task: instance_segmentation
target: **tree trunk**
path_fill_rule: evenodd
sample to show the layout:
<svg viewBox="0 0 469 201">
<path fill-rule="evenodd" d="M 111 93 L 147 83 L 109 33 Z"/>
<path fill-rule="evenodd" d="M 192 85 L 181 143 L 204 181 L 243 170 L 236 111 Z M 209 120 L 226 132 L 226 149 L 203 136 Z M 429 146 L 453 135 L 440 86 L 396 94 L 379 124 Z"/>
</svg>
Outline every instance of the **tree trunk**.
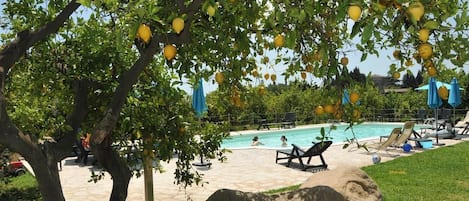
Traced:
<svg viewBox="0 0 469 201">
<path fill-rule="evenodd" d="M 113 184 L 111 195 L 109 201 L 125 201 L 127 197 L 128 190 L 128 186 L 132 175 L 127 165 L 121 158 L 116 151 L 112 149 L 110 142 L 110 138 L 108 137 L 100 144 L 93 146 L 92 150 L 98 161 L 103 167 L 104 169 L 108 171 L 112 178 Z"/>
<path fill-rule="evenodd" d="M 33 158 L 27 158 L 27 162 L 28 161 L 32 167 L 35 174 L 42 197 L 44 201 L 65 201 L 65 200 L 61 186 L 60 179 L 58 171 L 57 162 L 55 159 L 48 157 L 44 156 L 39 149 L 31 154 Z"/>
<path fill-rule="evenodd" d="M 11 123 L 3 111 L 0 120 L 0 139 L 0 143 L 5 145 L 12 151 L 21 154 L 30 164 L 36 176 L 40 191 L 44 201 L 64 201 L 65 199 L 61 188 L 57 166 L 57 160 L 55 160 L 53 156 L 47 157 L 47 149 L 42 149 L 40 144 L 34 142 L 38 142 L 29 135 L 25 135 L 21 132 Z M 18 136 L 16 137 L 9 137 L 11 136 Z"/>
<path fill-rule="evenodd" d="M 5 109 L 6 102 L 2 93 L 0 93 L 0 144 L 4 145 L 12 151 L 18 153 L 24 157 L 32 167 L 36 177 L 40 191 L 44 201 L 61 201 L 65 200 L 62 190 L 58 170 L 57 163 L 69 154 L 75 141 L 76 136 L 79 125 L 87 115 L 87 95 L 89 91 L 89 83 L 86 81 L 77 81 L 72 84 L 75 90 L 75 104 L 73 113 L 68 116 L 66 124 L 72 126 L 72 131 L 64 134 L 64 137 L 56 142 L 46 142 L 39 144 L 37 139 L 32 135 L 26 135 L 19 130 L 11 121 Z"/>
</svg>

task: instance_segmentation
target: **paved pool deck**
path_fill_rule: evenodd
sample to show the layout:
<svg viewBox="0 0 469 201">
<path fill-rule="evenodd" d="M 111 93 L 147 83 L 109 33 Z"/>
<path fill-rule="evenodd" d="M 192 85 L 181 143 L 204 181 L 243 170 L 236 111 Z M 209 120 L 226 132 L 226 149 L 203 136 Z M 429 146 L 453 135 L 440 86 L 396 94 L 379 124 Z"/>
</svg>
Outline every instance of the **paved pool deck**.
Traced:
<svg viewBox="0 0 469 201">
<path fill-rule="evenodd" d="M 297 168 L 286 167 L 283 163 L 275 164 L 276 150 L 256 147 L 234 150 L 227 154 L 228 160 L 222 163 L 211 159 L 212 164 L 211 168 L 201 167 L 195 167 L 204 177 L 205 184 L 201 186 L 195 186 L 184 189 L 174 183 L 174 171 L 176 167 L 174 160 L 168 163 L 162 163 L 164 173 L 154 172 L 153 176 L 155 200 L 161 201 L 172 200 L 180 201 L 187 200 L 188 196 L 195 201 L 205 200 L 215 191 L 222 188 L 235 189 L 243 191 L 259 192 L 303 183 L 309 176 L 315 174 L 313 170 L 303 171 Z M 109 175 L 105 175 L 104 179 L 96 183 L 88 182 L 93 166 L 83 166 L 74 162 L 75 158 L 68 158 L 62 162 L 63 169 L 60 174 L 64 194 L 67 201 L 97 201 L 108 200 L 112 187 L 112 181 Z M 362 167 L 372 165 L 371 154 L 362 149 L 351 148 L 343 149 L 341 144 L 334 144 L 323 153 L 328 166 L 328 171 L 348 166 Z M 128 201 L 144 201 L 144 178 L 131 178 L 128 193 Z M 402 158 L 425 150 L 419 149 L 413 150 L 409 153 L 405 153 L 400 149 L 390 149 L 390 153 L 397 154 Z M 447 146 L 464 141 L 469 141 L 468 137 L 460 140 L 438 140 Z M 382 162 L 397 158 L 386 154 L 382 154 Z M 375 144 L 379 142 L 379 138 L 366 140 L 367 143 Z M 314 157 L 311 163 L 319 163 L 319 157 Z"/>
</svg>

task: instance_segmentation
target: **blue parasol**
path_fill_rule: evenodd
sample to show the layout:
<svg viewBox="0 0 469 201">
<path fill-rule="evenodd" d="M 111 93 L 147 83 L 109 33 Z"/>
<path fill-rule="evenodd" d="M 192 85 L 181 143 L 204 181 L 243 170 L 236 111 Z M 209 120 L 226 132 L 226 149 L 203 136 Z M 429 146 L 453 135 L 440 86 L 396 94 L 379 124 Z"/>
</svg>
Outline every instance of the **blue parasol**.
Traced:
<svg viewBox="0 0 469 201">
<path fill-rule="evenodd" d="M 441 86 L 445 86 L 448 90 L 451 87 L 450 84 L 444 82 L 438 81 L 435 80 L 436 86 L 437 89 L 441 87 Z M 414 89 L 416 90 L 428 90 L 429 88 L 429 84 L 416 88 Z"/>
<path fill-rule="evenodd" d="M 450 93 L 449 95 L 448 102 L 453 108 L 453 117 L 455 117 L 455 108 L 460 105 L 462 101 L 461 100 L 460 88 L 458 82 L 456 78 L 453 78 L 451 81 Z"/>
<path fill-rule="evenodd" d="M 429 85 L 428 96 L 427 104 L 430 108 L 435 109 L 441 106 L 442 105 L 442 101 L 438 94 L 438 89 L 436 85 L 436 81 L 435 78 L 431 77 L 429 81 Z"/>
<path fill-rule="evenodd" d="M 192 106 L 196 113 L 197 117 L 199 117 L 199 118 L 203 116 L 203 113 L 207 111 L 207 107 L 204 93 L 203 88 L 203 82 L 201 78 L 198 85 L 194 87 L 192 103 Z"/>
<path fill-rule="evenodd" d="M 342 105 L 344 105 L 350 102 L 350 98 L 347 90 L 345 89 L 344 89 L 342 97 Z"/>
<path fill-rule="evenodd" d="M 435 128 L 439 127 L 438 126 L 438 119 L 437 108 L 441 106 L 442 105 L 442 101 L 438 94 L 438 90 L 436 85 L 436 81 L 434 77 L 431 77 L 429 81 L 428 88 L 428 95 L 427 104 L 430 108 L 435 109 Z"/>
<path fill-rule="evenodd" d="M 198 118 L 201 118 L 206 110 L 207 112 L 207 107 L 204 93 L 203 88 L 203 83 L 202 79 L 200 79 L 198 85 L 194 86 L 193 96 L 192 97 L 192 106 L 195 111 Z M 204 161 L 202 149 L 200 155 L 200 162 L 196 162 L 192 163 L 192 165 L 197 166 L 202 166 L 210 168 L 212 164 L 209 160 L 205 160 Z M 204 142 L 199 142 L 203 145 L 205 145 Z"/>
</svg>

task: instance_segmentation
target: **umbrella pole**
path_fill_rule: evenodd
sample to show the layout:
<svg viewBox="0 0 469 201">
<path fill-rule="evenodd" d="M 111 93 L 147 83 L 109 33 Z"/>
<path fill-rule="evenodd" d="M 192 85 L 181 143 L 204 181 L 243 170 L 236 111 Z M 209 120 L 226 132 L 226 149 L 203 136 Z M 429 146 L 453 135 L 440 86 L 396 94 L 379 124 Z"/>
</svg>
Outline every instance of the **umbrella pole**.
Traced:
<svg viewBox="0 0 469 201">
<path fill-rule="evenodd" d="M 453 128 L 455 124 L 456 126 L 456 122 L 455 111 L 455 107 L 453 107 Z"/>
</svg>

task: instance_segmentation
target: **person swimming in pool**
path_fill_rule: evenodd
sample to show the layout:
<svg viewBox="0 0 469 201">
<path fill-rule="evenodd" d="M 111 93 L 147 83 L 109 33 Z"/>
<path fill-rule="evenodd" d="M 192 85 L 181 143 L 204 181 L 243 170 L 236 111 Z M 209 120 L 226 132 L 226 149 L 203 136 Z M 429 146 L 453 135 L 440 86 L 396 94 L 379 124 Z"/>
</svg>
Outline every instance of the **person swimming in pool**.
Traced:
<svg viewBox="0 0 469 201">
<path fill-rule="evenodd" d="M 287 145 L 287 138 L 285 136 L 281 136 L 280 141 L 281 139 L 282 145 L 282 147 L 286 147 Z"/>
<path fill-rule="evenodd" d="M 260 142 L 258 136 L 256 136 L 252 139 L 252 143 L 251 146 L 253 146 L 264 145 L 264 144 Z"/>
</svg>

